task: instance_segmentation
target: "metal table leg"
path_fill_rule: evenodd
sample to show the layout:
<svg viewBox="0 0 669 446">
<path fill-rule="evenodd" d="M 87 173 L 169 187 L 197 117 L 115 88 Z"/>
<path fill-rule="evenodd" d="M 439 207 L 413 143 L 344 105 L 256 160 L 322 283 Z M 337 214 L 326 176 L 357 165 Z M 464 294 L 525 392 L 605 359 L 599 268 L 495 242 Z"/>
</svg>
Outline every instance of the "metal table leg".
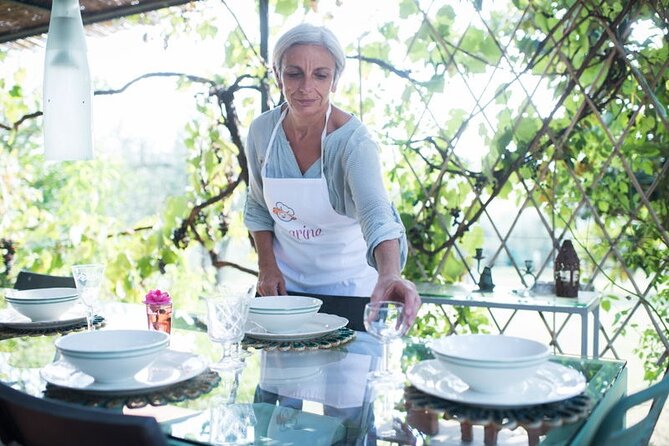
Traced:
<svg viewBox="0 0 669 446">
<path fill-rule="evenodd" d="M 599 309 L 599 304 L 593 308 L 593 357 L 598 359 L 599 355 L 599 332 L 600 328 Z"/>
<path fill-rule="evenodd" d="M 580 313 L 581 319 L 581 357 L 588 357 L 588 333 L 589 335 L 588 328 L 588 312 L 587 311 Z"/>
</svg>

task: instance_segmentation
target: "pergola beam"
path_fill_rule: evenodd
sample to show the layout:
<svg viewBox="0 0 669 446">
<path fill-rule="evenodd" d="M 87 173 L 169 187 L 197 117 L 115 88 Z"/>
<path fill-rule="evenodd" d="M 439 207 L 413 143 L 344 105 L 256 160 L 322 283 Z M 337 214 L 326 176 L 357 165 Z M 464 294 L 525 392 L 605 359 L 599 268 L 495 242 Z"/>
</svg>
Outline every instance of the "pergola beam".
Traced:
<svg viewBox="0 0 669 446">
<path fill-rule="evenodd" d="M 81 0 L 82 8 L 82 18 L 84 25 L 88 25 L 101 22 L 169 7 L 182 5 L 198 0 L 143 0 L 136 3 L 114 6 L 104 10 L 96 11 L 85 10 L 85 0 Z M 43 34 L 48 31 L 48 17 L 50 9 L 43 7 L 32 1 L 18 0 L 2 0 L 1 3 L 15 5 L 15 6 L 34 10 L 42 15 L 47 13 L 47 17 L 46 21 L 37 22 L 34 26 L 22 27 L 4 32 L 0 32 L 0 44 Z"/>
</svg>

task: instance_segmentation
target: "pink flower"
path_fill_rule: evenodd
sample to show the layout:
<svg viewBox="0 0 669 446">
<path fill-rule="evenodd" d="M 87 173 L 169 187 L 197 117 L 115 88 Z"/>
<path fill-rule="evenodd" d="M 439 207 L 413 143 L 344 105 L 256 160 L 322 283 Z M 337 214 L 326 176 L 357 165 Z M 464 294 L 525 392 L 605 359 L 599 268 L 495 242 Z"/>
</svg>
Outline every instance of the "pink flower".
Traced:
<svg viewBox="0 0 669 446">
<path fill-rule="evenodd" d="M 144 299 L 144 303 L 149 304 L 167 304 L 171 303 L 171 298 L 168 292 L 165 292 L 158 289 L 154 289 L 156 290 L 151 290 L 146 294 Z"/>
</svg>

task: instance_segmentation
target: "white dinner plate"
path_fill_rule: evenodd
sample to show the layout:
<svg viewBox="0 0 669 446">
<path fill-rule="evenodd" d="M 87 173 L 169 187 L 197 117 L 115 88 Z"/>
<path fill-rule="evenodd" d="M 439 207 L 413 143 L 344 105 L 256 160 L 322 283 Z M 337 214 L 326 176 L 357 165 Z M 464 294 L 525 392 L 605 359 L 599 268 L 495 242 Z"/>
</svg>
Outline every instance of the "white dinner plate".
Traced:
<svg viewBox="0 0 669 446">
<path fill-rule="evenodd" d="M 493 408 L 518 407 L 542 404 L 563 400 L 578 395 L 586 389 L 586 378 L 579 372 L 571 368 L 549 361 L 541 365 L 533 376 L 524 381 L 509 388 L 508 392 L 496 394 L 477 392 L 469 389 L 468 385 L 443 367 L 437 359 L 418 362 L 407 373 L 407 377 L 411 384 L 423 392 L 451 401 Z"/>
<path fill-rule="evenodd" d="M 312 318 L 298 329 L 289 333 L 272 333 L 257 325 L 249 322 L 246 327 L 246 334 L 250 337 L 262 340 L 283 341 L 295 341 L 313 339 L 323 336 L 344 327 L 349 323 L 348 319 L 335 315 L 324 313 L 316 313 Z"/>
<path fill-rule="evenodd" d="M 108 383 L 98 383 L 90 376 L 80 371 L 66 361 L 62 359 L 48 365 L 40 370 L 40 374 L 44 380 L 51 384 L 66 388 L 94 393 L 117 394 L 132 392 L 137 393 L 143 393 L 157 390 L 192 378 L 203 372 L 207 366 L 207 362 L 201 357 L 195 354 L 170 350 L 164 350 L 153 363 L 139 372 L 132 378 L 120 382 Z"/>
<path fill-rule="evenodd" d="M 15 329 L 43 329 L 58 328 L 86 322 L 85 311 L 82 307 L 74 307 L 61 315 L 60 319 L 45 321 L 32 321 L 27 317 L 10 308 L 5 309 L 0 311 L 0 327 L 5 327 Z"/>
</svg>

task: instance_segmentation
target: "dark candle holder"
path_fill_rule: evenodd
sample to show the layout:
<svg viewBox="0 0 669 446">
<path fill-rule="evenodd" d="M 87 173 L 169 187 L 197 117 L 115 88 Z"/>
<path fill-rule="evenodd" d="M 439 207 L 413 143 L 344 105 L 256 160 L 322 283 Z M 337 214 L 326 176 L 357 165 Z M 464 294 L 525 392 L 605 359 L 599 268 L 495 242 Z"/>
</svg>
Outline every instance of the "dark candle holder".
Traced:
<svg viewBox="0 0 669 446">
<path fill-rule="evenodd" d="M 522 275 L 522 279 L 523 283 L 528 290 L 532 289 L 535 283 L 536 283 L 537 277 L 533 271 L 533 260 L 525 260 L 525 270 Z"/>
<path fill-rule="evenodd" d="M 484 292 L 488 292 L 493 290 L 495 286 L 492 279 L 491 266 L 485 266 L 482 273 L 480 269 L 481 264 L 481 260 L 485 258 L 482 248 L 476 248 L 474 257 L 473 258 L 477 260 L 477 271 L 480 275 L 479 281 L 478 283 L 479 287 L 478 291 Z"/>
<path fill-rule="evenodd" d="M 480 268 L 481 260 L 485 258 L 483 254 L 483 249 L 481 248 L 476 248 L 475 250 L 475 254 L 473 258 L 477 260 L 477 271 L 480 275 L 481 272 Z"/>
</svg>

